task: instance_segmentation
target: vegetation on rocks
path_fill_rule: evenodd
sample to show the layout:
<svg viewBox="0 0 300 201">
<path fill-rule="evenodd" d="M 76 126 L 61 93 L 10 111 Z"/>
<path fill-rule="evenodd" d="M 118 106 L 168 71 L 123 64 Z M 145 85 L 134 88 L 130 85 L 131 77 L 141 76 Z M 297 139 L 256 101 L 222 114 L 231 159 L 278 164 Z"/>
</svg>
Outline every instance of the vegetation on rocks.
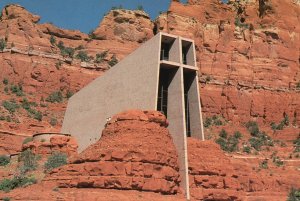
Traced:
<svg viewBox="0 0 300 201">
<path fill-rule="evenodd" d="M 51 171 L 53 169 L 64 165 L 67 164 L 67 155 L 63 153 L 55 152 L 57 153 L 54 153 L 48 157 L 47 161 L 44 166 L 46 171 Z"/>
<path fill-rule="evenodd" d="M 5 166 L 10 163 L 10 157 L 5 155 L 0 155 L 0 166 Z"/>
<path fill-rule="evenodd" d="M 219 134 L 219 137 L 216 141 L 216 143 L 220 145 L 221 149 L 227 152 L 231 152 L 238 151 L 239 147 L 238 148 L 239 140 L 242 136 L 240 132 L 236 131 L 233 135 L 229 136 L 228 137 L 228 132 L 227 134 L 226 130 L 222 129 Z"/>
<path fill-rule="evenodd" d="M 292 188 L 289 193 L 287 201 L 300 201 L 300 189 L 298 189 Z"/>
<path fill-rule="evenodd" d="M 29 149 L 28 149 L 20 153 L 18 160 L 22 165 L 20 169 L 21 169 L 21 171 L 25 173 L 36 169 L 38 165 L 37 161 L 40 159 L 40 156 L 36 155 Z"/>
<path fill-rule="evenodd" d="M 0 190 L 7 192 L 16 188 L 31 185 L 36 183 L 36 179 L 34 177 L 18 176 L 14 176 L 13 178 L 9 179 L 3 179 L 0 183 Z"/>
<path fill-rule="evenodd" d="M 4 39 L 0 39 L 0 50 L 3 51 L 5 49 L 7 44 L 5 40 Z"/>
<path fill-rule="evenodd" d="M 16 102 L 15 100 L 11 100 L 9 101 L 4 101 L 2 102 L 2 106 L 8 111 L 11 113 L 15 113 L 15 111 L 19 108 L 21 107 L 16 103 Z"/>
<path fill-rule="evenodd" d="M 56 92 L 52 92 L 46 99 L 47 102 L 56 103 L 54 102 L 61 103 L 63 100 L 63 95 L 61 91 L 54 91 Z"/>
<path fill-rule="evenodd" d="M 211 116 L 213 117 L 207 117 L 204 122 L 204 127 L 208 128 L 209 127 L 214 125 L 217 126 L 223 125 L 223 123 L 220 117 L 216 115 Z"/>
</svg>

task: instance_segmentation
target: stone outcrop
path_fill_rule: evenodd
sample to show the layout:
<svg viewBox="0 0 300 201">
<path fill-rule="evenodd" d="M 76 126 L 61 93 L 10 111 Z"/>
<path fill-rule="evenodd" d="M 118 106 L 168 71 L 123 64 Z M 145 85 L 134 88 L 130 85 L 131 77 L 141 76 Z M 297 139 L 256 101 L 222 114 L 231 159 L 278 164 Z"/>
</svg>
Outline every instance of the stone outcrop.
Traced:
<svg viewBox="0 0 300 201">
<path fill-rule="evenodd" d="M 141 43 L 146 41 L 153 36 L 153 29 L 154 25 L 150 18 L 148 14 L 143 11 L 139 10 L 132 10 L 117 9 L 109 12 L 104 18 L 97 29 L 93 33 L 96 38 L 103 40 L 118 40 L 124 42 L 128 41 Z"/>
<path fill-rule="evenodd" d="M 45 180 L 45 182 L 57 182 L 58 187 L 63 188 L 96 188 L 107 189 L 136 190 L 158 192 L 165 194 L 176 194 L 179 190 L 179 170 L 176 151 L 170 135 L 166 127 L 167 123 L 166 119 L 161 113 L 154 111 L 140 111 L 128 111 L 114 116 L 108 123 L 102 133 L 101 139 L 77 156 L 70 159 L 70 164 L 54 170 L 50 174 Z"/>
<path fill-rule="evenodd" d="M 31 149 L 32 153 L 44 156 L 46 156 L 50 155 L 55 152 L 65 153 L 69 156 L 77 154 L 77 151 L 78 145 L 76 141 L 73 137 L 59 134 L 47 134 L 48 136 L 44 138 L 43 137 L 43 136 L 37 138 L 37 136 L 34 136 L 32 141 L 22 145 L 22 150 Z"/>
</svg>

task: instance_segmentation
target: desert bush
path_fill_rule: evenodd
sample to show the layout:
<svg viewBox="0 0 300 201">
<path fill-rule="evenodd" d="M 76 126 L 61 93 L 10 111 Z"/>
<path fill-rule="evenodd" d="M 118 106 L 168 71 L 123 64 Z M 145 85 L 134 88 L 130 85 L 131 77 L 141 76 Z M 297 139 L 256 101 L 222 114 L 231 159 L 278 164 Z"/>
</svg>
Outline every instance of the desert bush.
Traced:
<svg viewBox="0 0 300 201">
<path fill-rule="evenodd" d="M 50 119 L 50 125 L 54 126 L 57 125 L 57 119 L 53 117 Z"/>
<path fill-rule="evenodd" d="M 288 200 L 286 201 L 300 201 L 300 189 L 298 189 L 292 188 L 289 193 L 288 198 Z"/>
<path fill-rule="evenodd" d="M 264 160 L 260 163 L 259 167 L 263 169 L 268 169 L 268 160 Z"/>
<path fill-rule="evenodd" d="M 8 197 L 5 197 L 1 199 L 4 201 L 10 201 L 12 199 Z"/>
<path fill-rule="evenodd" d="M 300 89 L 300 81 L 296 83 L 296 89 Z"/>
<path fill-rule="evenodd" d="M 4 39 L 0 39 L 0 50 L 2 51 L 6 48 L 7 44 L 5 40 Z"/>
<path fill-rule="evenodd" d="M 74 94 L 75 93 L 69 90 L 67 90 L 66 97 L 67 99 L 71 98 Z"/>
<path fill-rule="evenodd" d="M 289 119 L 288 115 L 285 114 L 283 119 L 278 125 L 273 122 L 270 124 L 273 131 L 274 130 L 283 130 L 284 127 L 289 125 Z"/>
<path fill-rule="evenodd" d="M 262 132 L 263 133 L 258 133 L 255 137 L 251 137 L 249 140 L 249 142 L 252 148 L 253 147 L 256 151 L 260 151 L 262 146 L 274 146 L 274 142 L 273 141 L 266 133 Z"/>
<path fill-rule="evenodd" d="M 21 85 L 11 85 L 10 89 L 12 93 L 16 94 L 18 96 L 24 96 L 24 94 L 23 89 Z"/>
<path fill-rule="evenodd" d="M 111 58 L 109 62 L 108 63 L 110 67 L 112 67 L 118 63 L 118 58 L 117 60 L 115 53 Z"/>
<path fill-rule="evenodd" d="M 64 165 L 67 164 L 67 155 L 63 153 L 56 152 L 49 156 L 44 166 L 46 171 L 51 171 L 53 169 Z"/>
<path fill-rule="evenodd" d="M 61 91 L 54 91 L 56 92 L 52 92 L 46 99 L 47 102 L 55 103 L 55 102 L 59 103 L 63 101 L 63 96 Z"/>
<path fill-rule="evenodd" d="M 251 135 L 253 136 L 257 136 L 258 135 L 260 131 L 259 130 L 258 124 L 257 123 L 253 121 L 250 121 L 246 123 L 246 127 Z"/>
<path fill-rule="evenodd" d="M 81 60 L 83 62 L 87 62 L 91 60 L 91 59 L 88 55 L 86 51 L 79 51 L 76 56 L 76 58 Z"/>
<path fill-rule="evenodd" d="M 228 137 L 228 133 L 223 129 L 222 129 L 219 134 L 219 138 L 216 141 L 216 143 L 220 145 L 221 149 L 227 152 L 233 152 L 238 150 L 239 138 L 236 138 L 239 136 L 233 135 Z"/>
<path fill-rule="evenodd" d="M 248 153 L 248 154 L 251 153 L 251 147 L 247 146 L 244 146 L 243 148 L 243 152 Z"/>
<path fill-rule="evenodd" d="M 0 155 L 0 166 L 5 166 L 10 163 L 10 157 L 9 157 L 5 155 Z"/>
<path fill-rule="evenodd" d="M 31 185 L 36 183 L 36 179 L 33 177 L 20 176 L 16 176 L 11 179 L 5 179 L 0 182 L 0 190 L 7 192 L 16 188 Z"/>
<path fill-rule="evenodd" d="M 29 171 L 36 170 L 36 169 L 38 165 L 37 161 L 41 158 L 40 157 L 36 155 L 29 149 L 28 149 L 24 151 L 19 155 L 18 161 L 22 163 L 21 170 L 25 173 Z"/>
<path fill-rule="evenodd" d="M 3 84 L 6 85 L 8 85 L 9 82 L 7 78 L 4 78 L 3 80 Z"/>
<path fill-rule="evenodd" d="M 293 143 L 295 147 L 294 152 L 300 152 L 300 134 L 299 132 L 299 136 Z"/>
<path fill-rule="evenodd" d="M 284 165 L 284 162 L 277 156 L 277 152 L 273 152 L 271 156 L 272 160 L 272 161 L 275 165 L 279 167 L 280 166 Z"/>
<path fill-rule="evenodd" d="M 215 115 L 211 116 L 213 117 L 207 117 L 204 122 L 204 127 L 208 127 L 207 128 L 213 125 L 219 126 L 224 124 L 223 123 L 219 116 Z"/>
<path fill-rule="evenodd" d="M 98 53 L 97 52 L 95 61 L 96 63 L 100 63 L 107 57 L 108 51 L 103 51 L 105 52 Z"/>
<path fill-rule="evenodd" d="M 52 34 L 50 37 L 50 43 L 53 45 L 57 44 L 56 43 L 56 39 Z"/>
<path fill-rule="evenodd" d="M 2 102 L 2 106 L 8 111 L 11 113 L 14 113 L 19 107 L 19 105 L 13 100 L 9 101 L 4 101 Z"/>
</svg>

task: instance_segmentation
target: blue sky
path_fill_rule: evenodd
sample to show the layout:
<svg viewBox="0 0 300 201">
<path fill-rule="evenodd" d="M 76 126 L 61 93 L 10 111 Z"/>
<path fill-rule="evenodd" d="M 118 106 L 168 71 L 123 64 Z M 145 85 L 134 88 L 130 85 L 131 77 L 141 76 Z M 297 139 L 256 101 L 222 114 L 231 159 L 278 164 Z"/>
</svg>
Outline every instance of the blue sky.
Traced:
<svg viewBox="0 0 300 201">
<path fill-rule="evenodd" d="M 28 10 L 33 13 L 42 17 L 40 23 L 51 22 L 57 26 L 62 28 L 69 29 L 78 29 L 83 32 L 87 33 L 91 30 L 96 28 L 103 17 L 113 6 L 117 6 L 121 5 L 127 9 L 135 9 L 138 5 L 142 5 L 145 11 L 149 14 L 152 19 L 156 18 L 160 11 L 165 11 L 169 8 L 170 0 L 0 0 L 0 9 L 2 10 L 5 5 L 15 3 L 19 4 L 23 6 Z M 181 2 L 186 2 L 186 0 L 181 0 Z"/>
</svg>

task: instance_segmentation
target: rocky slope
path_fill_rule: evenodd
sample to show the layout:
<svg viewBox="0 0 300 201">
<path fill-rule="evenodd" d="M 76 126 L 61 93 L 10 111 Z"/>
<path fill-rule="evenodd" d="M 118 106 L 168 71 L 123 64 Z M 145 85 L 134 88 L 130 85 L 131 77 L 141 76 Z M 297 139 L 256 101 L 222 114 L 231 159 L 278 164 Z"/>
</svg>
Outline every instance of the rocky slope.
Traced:
<svg viewBox="0 0 300 201">
<path fill-rule="evenodd" d="M 0 197 L 8 197 L 18 200 L 83 200 L 119 200 L 184 200 L 182 192 L 179 186 L 180 178 L 178 170 L 177 153 L 167 128 L 168 123 L 166 119 L 161 113 L 154 111 L 142 111 L 135 110 L 124 112 L 114 116 L 103 131 L 102 138 L 79 155 L 73 153 L 70 157 L 68 164 L 53 170 L 48 174 L 37 184 L 23 188 L 17 189 L 7 193 L 0 192 Z M 269 161 L 267 168 L 263 168 L 260 164 L 267 159 L 259 156 L 250 157 L 245 154 L 225 154 L 214 141 L 200 141 L 196 139 L 188 139 L 189 171 L 191 200 L 211 200 L 222 201 L 245 200 L 253 201 L 258 200 L 286 200 L 287 194 L 291 187 L 300 188 L 300 174 L 296 167 L 300 165 L 300 161 L 286 160 L 284 166 L 279 167 Z M 23 147 L 35 151 L 34 142 Z M 38 171 L 28 173 L 37 175 Z M 58 145 L 57 140 L 51 144 Z M 64 148 L 70 147 L 65 144 Z M 12 169 L 13 164 L 8 168 Z"/>
</svg>

